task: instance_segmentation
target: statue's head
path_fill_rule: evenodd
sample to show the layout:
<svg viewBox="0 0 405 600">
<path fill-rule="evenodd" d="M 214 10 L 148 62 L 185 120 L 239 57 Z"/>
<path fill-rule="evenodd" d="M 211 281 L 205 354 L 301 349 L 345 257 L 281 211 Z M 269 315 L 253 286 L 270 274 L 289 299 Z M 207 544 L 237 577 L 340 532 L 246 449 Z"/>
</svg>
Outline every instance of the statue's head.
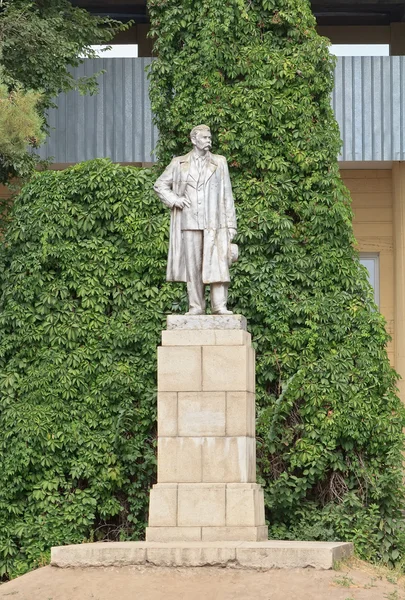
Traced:
<svg viewBox="0 0 405 600">
<path fill-rule="evenodd" d="M 200 150 L 204 150 L 209 151 L 212 145 L 211 138 L 211 133 L 210 128 L 206 125 L 202 124 L 193 128 L 190 133 L 190 137 L 192 144 Z"/>
</svg>

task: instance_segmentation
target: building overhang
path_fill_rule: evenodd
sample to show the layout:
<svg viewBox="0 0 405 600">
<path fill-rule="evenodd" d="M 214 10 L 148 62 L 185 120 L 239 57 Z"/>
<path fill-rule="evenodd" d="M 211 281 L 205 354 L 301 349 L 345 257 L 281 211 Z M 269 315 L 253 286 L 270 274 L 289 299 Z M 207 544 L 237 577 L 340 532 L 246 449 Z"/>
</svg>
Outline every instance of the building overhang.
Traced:
<svg viewBox="0 0 405 600">
<path fill-rule="evenodd" d="M 311 5 L 319 26 L 341 26 L 354 25 L 359 26 L 382 25 L 388 25 L 394 22 L 405 21 L 405 5 L 404 0 L 357 0 L 353 1 L 347 0 L 312 0 Z M 148 23 L 147 8 L 147 0 L 71 0 L 72 4 L 86 9 L 95 15 L 106 16 L 124 21 L 133 20 L 137 23 Z"/>
<path fill-rule="evenodd" d="M 136 23 L 148 23 L 149 19 L 147 13 L 147 0 L 70 0 L 72 5 L 88 10 L 91 13 L 98 16 L 108 17 L 125 22 L 132 20 Z"/>
<path fill-rule="evenodd" d="M 401 22 L 405 21 L 405 5 L 404 0 L 356 0 L 354 3 L 349 0 L 312 0 L 311 5 L 319 26 L 374 26 L 389 25 L 394 22 Z"/>
<path fill-rule="evenodd" d="M 102 58 L 86 61 L 72 71 L 76 78 L 105 71 L 99 78 L 99 93 L 92 96 L 81 96 L 76 90 L 59 96 L 55 101 L 59 109 L 51 109 L 47 117 L 52 133 L 39 151 L 42 158 L 54 157 L 56 163 L 73 163 L 99 157 L 110 157 L 113 161 L 127 163 L 153 161 L 153 153 L 158 137 L 158 132 L 154 124 L 148 92 L 149 83 L 145 68 L 153 62 L 152 58 Z M 378 162 L 382 168 L 389 168 L 394 161 L 405 161 L 405 60 L 405 56 L 387 56 L 383 57 L 342 57 L 338 59 L 335 71 L 335 82 L 331 102 L 340 130 L 343 143 L 339 159 L 345 168 L 376 168 Z"/>
</svg>

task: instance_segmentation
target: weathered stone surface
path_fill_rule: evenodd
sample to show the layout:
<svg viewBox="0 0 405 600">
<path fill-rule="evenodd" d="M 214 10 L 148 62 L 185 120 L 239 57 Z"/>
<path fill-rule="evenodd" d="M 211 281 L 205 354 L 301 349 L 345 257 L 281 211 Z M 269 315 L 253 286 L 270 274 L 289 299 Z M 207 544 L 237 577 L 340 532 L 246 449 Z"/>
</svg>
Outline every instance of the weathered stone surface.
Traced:
<svg viewBox="0 0 405 600">
<path fill-rule="evenodd" d="M 226 525 L 229 527 L 253 527 L 265 525 L 264 500 L 264 495 L 262 487 L 258 484 L 252 486 L 241 484 L 228 484 L 226 488 Z"/>
<path fill-rule="evenodd" d="M 253 438 L 243 437 L 209 437 L 203 438 L 202 453 L 202 481 L 208 483 L 252 483 L 256 481 L 256 440 Z"/>
<path fill-rule="evenodd" d="M 247 345 L 250 346 L 251 344 L 251 334 L 244 330 L 214 330 L 215 338 L 215 344 L 221 346 Z"/>
<path fill-rule="evenodd" d="M 157 400 L 158 404 L 158 436 L 175 436 L 178 434 L 177 411 L 177 392 L 159 392 Z"/>
<path fill-rule="evenodd" d="M 146 542 L 164 543 L 179 542 L 183 543 L 201 541 L 201 527 L 146 527 Z"/>
<path fill-rule="evenodd" d="M 167 526 L 172 527 L 176 527 L 177 523 L 177 501 L 178 503 L 177 493 L 178 483 L 174 483 L 172 484 L 158 484 L 154 485 L 150 492 L 149 517 L 149 526 L 158 527 L 163 527 Z"/>
<path fill-rule="evenodd" d="M 226 436 L 244 436 L 255 437 L 255 395 L 250 392 L 227 392 L 226 397 Z"/>
<path fill-rule="evenodd" d="M 254 352 L 253 348 L 246 346 L 202 346 L 202 389 L 205 391 L 245 391 L 254 392 Z"/>
<path fill-rule="evenodd" d="M 246 319 L 243 315 L 234 314 L 232 315 L 168 315 L 167 320 L 167 330 L 188 329 L 196 330 L 215 329 L 230 330 L 237 329 L 246 330 L 247 326 Z"/>
<path fill-rule="evenodd" d="M 158 347 L 158 391 L 173 391 L 177 392 L 182 391 L 198 391 L 202 389 L 201 374 L 201 346 L 188 346 L 166 347 Z"/>
<path fill-rule="evenodd" d="M 183 527 L 198 526 L 225 526 L 225 515 L 226 497 L 225 484 L 213 484 L 193 484 L 189 485 L 183 484 L 179 484 L 178 489 L 178 525 Z"/>
<path fill-rule="evenodd" d="M 215 345 L 215 330 L 211 329 L 212 330 L 179 329 L 174 330 L 166 330 L 162 331 L 162 346 L 182 346 Z"/>
<path fill-rule="evenodd" d="M 190 329 L 175 329 L 173 330 L 166 330 L 162 331 L 162 346 L 194 346 L 199 345 L 203 346 L 208 345 L 251 345 L 251 335 L 247 331 L 235 329 L 231 330 L 221 329 L 206 329 L 202 330 Z"/>
<path fill-rule="evenodd" d="M 353 547 L 352 543 L 334 542 L 306 542 L 270 540 L 266 542 L 243 542 L 227 541 L 205 542 L 201 541 L 189 542 L 169 542 L 165 543 L 145 542 L 94 543 L 55 547 L 51 551 L 51 565 L 61 567 L 114 566 L 149 564 L 160 566 L 202 566 L 211 565 L 241 567 L 254 569 L 295 568 L 312 567 L 318 569 L 332 569 L 334 562 L 353 554 Z"/>
<path fill-rule="evenodd" d="M 51 548 L 51 565 L 59 567 L 97 567 L 120 566 L 145 564 L 146 560 L 146 547 L 145 543 L 130 542 L 117 542 L 113 543 L 96 543 L 69 545 L 56 547 Z"/>
<path fill-rule="evenodd" d="M 180 392 L 178 395 L 178 436 L 225 436 L 225 416 L 226 396 L 225 392 Z"/>
<path fill-rule="evenodd" d="M 202 542 L 229 541 L 233 541 L 237 542 L 248 541 L 254 542 L 261 541 L 268 541 L 268 527 L 264 525 L 263 526 L 245 527 L 202 527 Z"/>
<path fill-rule="evenodd" d="M 248 357 L 247 380 L 247 391 L 254 393 L 256 388 L 255 371 L 255 365 L 256 353 L 254 348 L 248 348 Z"/>
<path fill-rule="evenodd" d="M 335 561 L 340 560 L 346 556 L 350 556 L 353 552 L 353 545 L 348 543 L 340 542 L 305 542 L 297 541 L 293 542 L 272 540 L 265 542 L 258 542 L 254 545 L 249 543 L 244 544 L 236 549 L 236 560 L 242 567 L 263 569 L 282 568 L 305 568 L 310 567 L 318 569 L 331 569 Z"/>
<path fill-rule="evenodd" d="M 202 444 L 204 438 L 198 437 L 160 437 L 158 440 L 158 483 L 202 482 Z"/>
<path fill-rule="evenodd" d="M 235 548 L 227 546 L 223 547 L 216 545 L 213 547 L 205 546 L 201 543 L 199 547 L 195 546 L 186 548 L 178 547 L 172 547 L 171 549 L 163 548 L 149 548 L 147 551 L 147 561 L 152 564 L 157 566 L 176 567 L 195 567 L 204 566 L 225 565 L 235 560 L 236 551 Z"/>
<path fill-rule="evenodd" d="M 254 483 L 256 479 L 256 442 L 254 438 L 244 436 L 236 437 L 200 437 L 196 436 L 190 437 L 162 437 L 158 439 L 158 483 Z"/>
</svg>

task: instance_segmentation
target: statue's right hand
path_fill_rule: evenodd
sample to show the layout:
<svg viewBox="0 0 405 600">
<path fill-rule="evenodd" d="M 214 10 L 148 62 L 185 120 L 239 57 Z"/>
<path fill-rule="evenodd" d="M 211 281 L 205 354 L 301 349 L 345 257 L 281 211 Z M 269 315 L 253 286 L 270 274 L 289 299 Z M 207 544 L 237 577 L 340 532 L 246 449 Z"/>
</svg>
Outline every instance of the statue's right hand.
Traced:
<svg viewBox="0 0 405 600">
<path fill-rule="evenodd" d="M 180 197 L 178 197 L 178 199 L 174 202 L 174 206 L 183 210 L 184 206 L 189 207 L 190 205 L 190 201 L 184 196 Z"/>
</svg>

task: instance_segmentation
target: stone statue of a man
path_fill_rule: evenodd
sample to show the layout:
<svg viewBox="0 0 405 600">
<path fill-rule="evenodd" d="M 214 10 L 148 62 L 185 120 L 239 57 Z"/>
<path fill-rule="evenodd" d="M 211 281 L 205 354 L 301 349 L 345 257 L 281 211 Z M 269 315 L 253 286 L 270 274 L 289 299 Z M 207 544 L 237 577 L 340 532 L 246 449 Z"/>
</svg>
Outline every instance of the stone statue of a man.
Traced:
<svg viewBox="0 0 405 600">
<path fill-rule="evenodd" d="M 226 158 L 220 155 L 211 154 L 211 132 L 207 125 L 198 125 L 192 129 L 190 136 L 194 149 L 184 156 L 174 158 L 155 184 L 154 189 L 161 201 L 171 209 L 170 241 L 167 270 L 167 281 L 187 281 L 187 287 L 190 315 L 205 314 L 205 303 L 204 290 L 206 284 L 210 284 L 211 304 L 212 313 L 220 315 L 233 314 L 227 308 L 228 285 L 230 281 L 229 266 L 236 259 L 237 246 L 231 243 L 236 233 L 236 223 L 234 203 Z"/>
</svg>

